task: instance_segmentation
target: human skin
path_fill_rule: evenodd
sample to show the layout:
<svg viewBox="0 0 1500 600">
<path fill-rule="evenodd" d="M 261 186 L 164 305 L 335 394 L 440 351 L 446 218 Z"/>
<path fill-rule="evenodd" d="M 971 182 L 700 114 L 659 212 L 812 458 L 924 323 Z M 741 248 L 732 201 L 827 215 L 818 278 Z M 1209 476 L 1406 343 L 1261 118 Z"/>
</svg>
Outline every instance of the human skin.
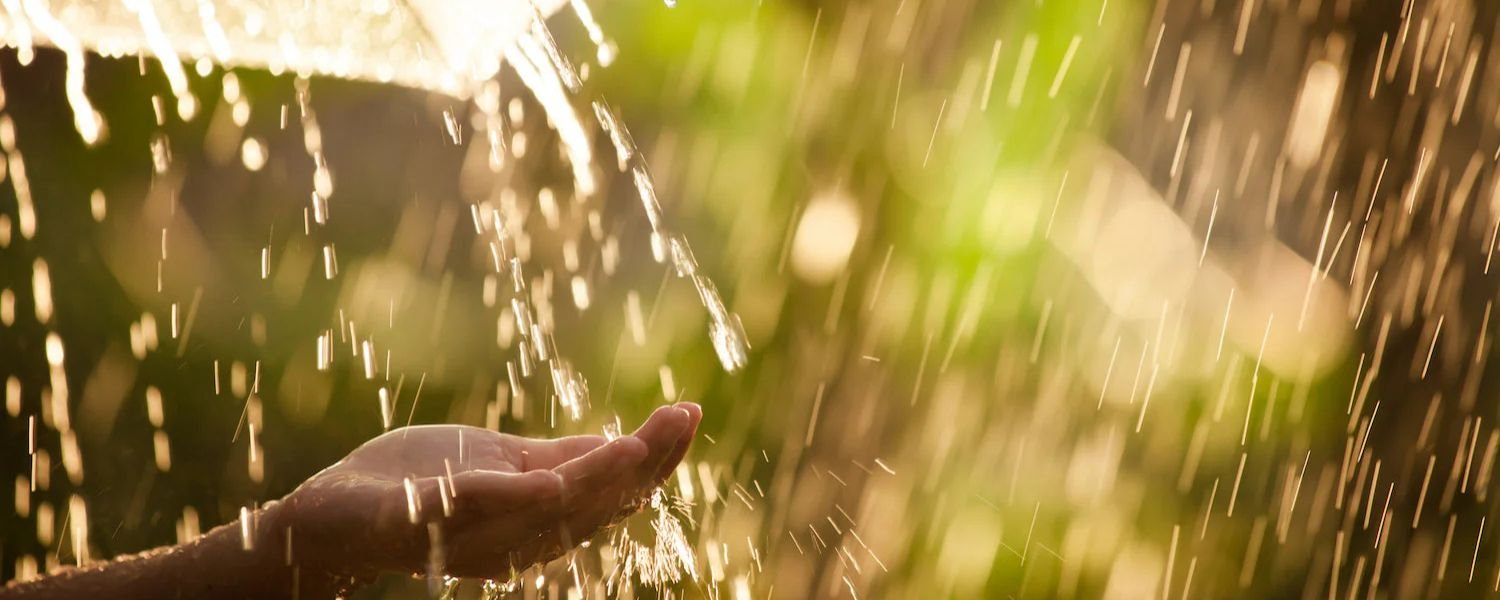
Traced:
<svg viewBox="0 0 1500 600">
<path fill-rule="evenodd" d="M 190 542 L 57 573 L 0 589 L 0 597 L 29 600 L 94 596 L 116 598 L 334 598 L 385 572 L 428 573 L 503 580 L 532 565 L 556 558 L 609 525 L 636 511 L 683 459 L 701 419 L 701 409 L 690 402 L 657 409 L 635 433 L 608 440 L 600 436 L 577 436 L 548 440 L 530 439 L 467 426 L 445 425 L 405 427 L 379 436 L 308 480 L 281 500 L 270 502 Z"/>
</svg>

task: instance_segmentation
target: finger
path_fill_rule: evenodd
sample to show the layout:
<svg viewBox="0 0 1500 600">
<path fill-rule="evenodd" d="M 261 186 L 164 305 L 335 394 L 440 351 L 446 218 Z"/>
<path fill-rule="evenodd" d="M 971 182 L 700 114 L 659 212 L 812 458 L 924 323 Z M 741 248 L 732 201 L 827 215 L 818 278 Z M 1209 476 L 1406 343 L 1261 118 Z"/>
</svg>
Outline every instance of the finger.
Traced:
<svg viewBox="0 0 1500 600">
<path fill-rule="evenodd" d="M 648 456 L 649 450 L 643 442 L 633 436 L 623 436 L 607 443 L 579 457 L 560 464 L 553 470 L 562 480 L 565 503 L 571 504 L 581 496 L 586 496 L 603 491 L 623 477 L 631 476 L 641 468 L 642 463 Z"/>
<path fill-rule="evenodd" d="M 522 472 L 539 469 L 550 470 L 565 462 L 584 455 L 604 445 L 607 441 L 604 437 L 596 435 L 581 435 L 548 440 L 525 439 L 520 445 L 521 459 L 519 465 Z"/>
<path fill-rule="evenodd" d="M 557 470 L 563 476 L 565 491 L 563 519 L 558 533 L 564 546 L 586 539 L 617 516 L 626 514 L 638 507 L 643 497 L 642 490 L 654 481 L 658 470 L 676 449 L 693 420 L 693 415 L 687 410 L 675 407 L 660 408 L 632 435 L 618 438 L 579 458 L 559 466 Z"/>
<path fill-rule="evenodd" d="M 639 429 L 631 435 L 645 443 L 649 451 L 649 457 L 647 461 L 653 468 L 651 472 L 675 450 L 683 433 L 691 424 L 692 416 L 687 410 L 674 406 L 658 408 Z"/>
<path fill-rule="evenodd" d="M 667 479 L 683 459 L 691 444 L 702 418 L 702 410 L 699 405 L 689 402 L 685 402 L 675 405 L 689 414 L 688 425 L 679 438 L 678 443 L 656 471 L 655 485 L 659 485 Z"/>
<path fill-rule="evenodd" d="M 694 413 L 679 405 L 658 409 L 634 435 L 646 442 L 651 451 L 650 455 L 646 460 L 647 469 L 640 473 L 640 477 L 636 484 L 638 489 L 655 487 L 661 479 L 662 470 L 670 463 L 674 465 L 680 458 L 680 453 L 687 451 L 682 445 L 684 438 L 690 435 L 696 424 Z"/>
<path fill-rule="evenodd" d="M 519 474 L 484 470 L 471 470 L 455 474 L 450 478 L 446 476 L 428 477 L 413 481 L 413 488 L 417 493 L 416 504 L 407 506 L 409 512 L 414 508 L 426 520 L 440 520 L 454 518 L 465 521 L 534 504 L 556 504 L 562 492 L 561 478 L 549 471 L 537 471 Z"/>
<path fill-rule="evenodd" d="M 555 501 L 562 491 L 562 479 L 549 470 L 542 470 L 514 473 L 480 470 L 472 470 L 454 475 L 450 483 L 452 498 L 467 503 L 475 503 L 482 506 L 508 506 Z"/>
</svg>

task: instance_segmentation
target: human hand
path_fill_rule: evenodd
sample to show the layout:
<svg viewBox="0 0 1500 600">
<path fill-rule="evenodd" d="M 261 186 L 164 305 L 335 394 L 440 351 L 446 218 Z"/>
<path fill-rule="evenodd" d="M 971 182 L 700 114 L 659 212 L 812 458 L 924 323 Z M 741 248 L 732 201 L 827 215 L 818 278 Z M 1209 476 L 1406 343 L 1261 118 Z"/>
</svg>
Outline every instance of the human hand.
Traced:
<svg viewBox="0 0 1500 600">
<path fill-rule="evenodd" d="M 602 436 L 576 436 L 550 440 L 530 439 L 469 426 L 445 425 L 407 427 L 385 433 L 351 452 L 345 459 L 310 478 L 269 511 L 271 526 L 291 537 L 284 548 L 266 549 L 279 555 L 290 548 L 292 560 L 302 571 L 341 577 L 369 577 L 381 571 L 422 572 L 434 566 L 450 576 L 504 579 L 513 571 L 555 558 L 614 522 L 636 511 L 683 459 L 701 418 L 701 409 L 693 403 L 659 408 L 635 433 L 607 441 Z"/>
</svg>

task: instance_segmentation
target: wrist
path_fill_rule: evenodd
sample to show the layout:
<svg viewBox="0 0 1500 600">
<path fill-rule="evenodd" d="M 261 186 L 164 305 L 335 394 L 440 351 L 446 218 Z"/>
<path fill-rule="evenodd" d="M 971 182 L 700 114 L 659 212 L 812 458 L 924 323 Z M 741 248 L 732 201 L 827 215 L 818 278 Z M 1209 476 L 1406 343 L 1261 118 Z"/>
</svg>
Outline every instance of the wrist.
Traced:
<svg viewBox="0 0 1500 600">
<path fill-rule="evenodd" d="M 375 571 L 357 571 L 344 564 L 344 555 L 340 552 L 333 552 L 315 542 L 316 534 L 306 527 L 305 517 L 299 517 L 299 504 L 295 495 L 262 504 L 255 517 L 255 553 L 257 564 L 255 569 L 287 591 L 296 588 L 301 598 L 332 598 L 353 591 L 375 579 Z"/>
<path fill-rule="evenodd" d="M 248 531 L 253 536 L 250 551 L 253 565 L 250 571 L 281 592 L 288 593 L 294 590 L 300 598 L 332 598 L 358 587 L 360 579 L 335 572 L 325 565 L 325 561 L 297 539 L 293 504 L 285 501 L 271 501 L 250 514 L 252 522 L 249 530 L 240 522 L 241 535 Z"/>
<path fill-rule="evenodd" d="M 289 536 L 289 530 L 285 504 L 280 501 L 272 501 L 251 512 L 243 513 L 240 521 L 236 523 L 239 527 L 241 548 L 249 554 L 253 567 L 249 570 L 264 580 L 289 584 L 292 577 L 294 561 Z M 244 541 L 247 534 L 250 542 Z M 248 524 L 243 519 L 251 520 Z"/>
</svg>

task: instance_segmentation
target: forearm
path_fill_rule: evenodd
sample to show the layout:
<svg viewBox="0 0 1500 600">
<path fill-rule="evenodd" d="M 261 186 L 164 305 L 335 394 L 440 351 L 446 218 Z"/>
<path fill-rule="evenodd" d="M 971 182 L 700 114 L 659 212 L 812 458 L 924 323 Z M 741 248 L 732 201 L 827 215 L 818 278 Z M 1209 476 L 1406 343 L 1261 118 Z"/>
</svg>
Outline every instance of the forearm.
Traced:
<svg viewBox="0 0 1500 600">
<path fill-rule="evenodd" d="M 299 568 L 287 556 L 287 532 L 280 523 L 280 504 L 273 503 L 251 514 L 248 522 L 236 521 L 217 528 L 190 543 L 157 549 L 111 561 L 53 573 L 41 579 L 7 587 L 4 596 L 22 599 L 82 598 L 91 596 L 127 599 L 136 598 L 254 598 L 296 597 L 311 599 L 334 597 L 340 587 L 333 577 Z"/>
</svg>

